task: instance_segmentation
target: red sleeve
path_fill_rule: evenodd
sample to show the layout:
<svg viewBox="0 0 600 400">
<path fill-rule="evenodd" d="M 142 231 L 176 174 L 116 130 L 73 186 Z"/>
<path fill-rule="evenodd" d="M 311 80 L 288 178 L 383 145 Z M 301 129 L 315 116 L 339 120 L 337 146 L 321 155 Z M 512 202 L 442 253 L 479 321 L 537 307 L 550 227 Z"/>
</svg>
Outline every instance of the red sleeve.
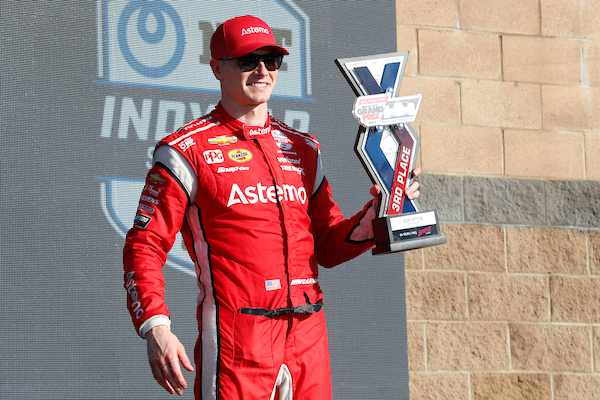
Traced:
<svg viewBox="0 0 600 400">
<path fill-rule="evenodd" d="M 162 268 L 167 258 L 167 254 L 174 242 L 177 232 L 181 229 L 185 212 L 188 204 L 187 195 L 175 178 L 159 165 L 155 165 L 148 173 L 145 186 L 142 192 L 133 226 L 128 232 L 123 252 L 124 276 L 124 286 L 127 292 L 127 306 L 132 318 L 133 323 L 138 334 L 143 323 L 153 317 L 159 315 L 169 316 L 167 306 L 164 300 L 164 280 Z"/>
<path fill-rule="evenodd" d="M 310 200 L 308 211 L 312 221 L 312 230 L 315 240 L 315 249 L 318 263 L 325 267 L 332 267 L 354 258 L 373 247 L 374 243 L 371 221 L 375 215 L 371 201 L 366 205 L 363 210 L 352 217 L 345 219 L 338 206 L 333 200 L 330 185 L 325 177 L 320 187 Z"/>
</svg>

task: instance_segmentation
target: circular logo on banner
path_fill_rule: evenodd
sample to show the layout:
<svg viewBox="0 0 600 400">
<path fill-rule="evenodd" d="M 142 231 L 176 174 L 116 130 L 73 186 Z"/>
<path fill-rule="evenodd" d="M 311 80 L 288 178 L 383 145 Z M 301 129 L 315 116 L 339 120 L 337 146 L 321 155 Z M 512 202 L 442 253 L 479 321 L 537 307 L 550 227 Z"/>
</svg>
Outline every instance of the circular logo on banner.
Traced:
<svg viewBox="0 0 600 400">
<path fill-rule="evenodd" d="M 235 149 L 228 152 L 228 156 L 231 160 L 242 163 L 242 162 L 246 162 L 251 160 L 253 156 L 251 152 L 245 149 Z"/>
<path fill-rule="evenodd" d="M 185 42 L 185 36 L 183 24 L 178 14 L 172 6 L 162 0 L 133 0 L 123 10 L 118 22 L 117 33 L 120 50 L 128 64 L 139 74 L 152 78 L 161 78 L 168 75 L 177 68 L 184 54 Z M 175 34 L 174 47 L 171 58 L 162 65 L 156 66 L 146 65 L 138 60 L 132 50 L 137 41 L 141 48 L 151 49 L 147 45 L 154 46 L 162 45 L 159 51 L 164 51 L 164 42 L 172 36 L 167 34 L 167 22 L 165 18 L 166 13 L 174 28 Z M 137 38 L 128 31 L 128 27 L 132 16 L 138 9 L 137 22 Z"/>
</svg>

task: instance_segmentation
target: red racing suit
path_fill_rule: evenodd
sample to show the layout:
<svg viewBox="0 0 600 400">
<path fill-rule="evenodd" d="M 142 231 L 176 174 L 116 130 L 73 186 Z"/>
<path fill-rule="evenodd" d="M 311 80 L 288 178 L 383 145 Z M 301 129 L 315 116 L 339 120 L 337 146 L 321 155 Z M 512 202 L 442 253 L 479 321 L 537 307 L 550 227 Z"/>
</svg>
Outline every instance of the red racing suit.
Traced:
<svg viewBox="0 0 600 400">
<path fill-rule="evenodd" d="M 356 215 L 346 220 L 332 198 L 330 186 L 321 169 L 319 144 L 312 136 L 293 130 L 270 116 L 265 127 L 252 127 L 230 117 L 219 104 L 212 113 L 183 127 L 157 144 L 152 167 L 148 173 L 133 226 L 127 236 L 124 251 L 125 287 L 128 293 L 127 302 L 135 328 L 142 337 L 151 327 L 161 324 L 170 325 L 169 314 L 164 299 L 163 265 L 177 233 L 181 231 L 187 250 L 195 265 L 200 291 L 197 314 L 200 335 L 195 350 L 197 370 L 195 393 L 197 399 L 266 399 L 278 392 L 282 400 L 293 391 L 295 400 L 331 398 L 331 382 L 325 322 L 321 305 L 323 298 L 319 284 L 317 263 L 330 267 L 356 257 L 374 245 L 371 221 L 375 214 L 370 202 Z"/>
</svg>

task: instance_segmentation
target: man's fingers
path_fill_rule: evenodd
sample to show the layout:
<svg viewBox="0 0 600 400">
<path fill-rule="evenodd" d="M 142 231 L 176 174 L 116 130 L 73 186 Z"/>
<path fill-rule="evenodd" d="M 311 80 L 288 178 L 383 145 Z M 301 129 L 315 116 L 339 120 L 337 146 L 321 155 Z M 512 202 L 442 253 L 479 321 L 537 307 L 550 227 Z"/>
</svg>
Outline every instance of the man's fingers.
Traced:
<svg viewBox="0 0 600 400">
<path fill-rule="evenodd" d="M 170 367 L 168 372 L 167 379 L 171 384 L 171 385 L 176 391 L 179 395 L 183 394 L 183 389 L 187 389 L 187 384 L 183 375 L 181 369 L 179 365 L 179 361 L 176 357 L 176 359 L 170 363 Z"/>
<path fill-rule="evenodd" d="M 162 365 L 162 370 L 165 380 L 169 387 L 169 392 L 172 393 L 177 392 L 177 394 L 182 395 L 184 390 L 187 386 L 187 385 L 183 376 L 180 369 L 178 360 L 177 358 L 174 360 Z"/>
<path fill-rule="evenodd" d="M 171 394 L 175 394 L 175 391 L 171 385 L 168 381 L 165 373 L 165 369 L 163 364 L 158 362 L 156 363 L 151 363 L 151 367 L 153 375 L 158 384 L 166 390 Z"/>
<path fill-rule="evenodd" d="M 180 361 L 184 368 L 189 371 L 194 371 L 194 367 L 192 365 L 186 353 L 183 349 L 180 349 L 179 354 L 178 353 Z"/>
</svg>

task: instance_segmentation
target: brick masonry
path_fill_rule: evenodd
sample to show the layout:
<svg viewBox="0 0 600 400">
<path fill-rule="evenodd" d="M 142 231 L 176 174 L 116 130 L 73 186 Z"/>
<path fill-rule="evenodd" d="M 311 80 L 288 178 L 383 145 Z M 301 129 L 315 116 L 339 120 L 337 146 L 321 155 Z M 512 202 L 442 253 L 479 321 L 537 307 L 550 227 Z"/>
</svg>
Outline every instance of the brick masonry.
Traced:
<svg viewBox="0 0 600 400">
<path fill-rule="evenodd" d="M 421 109 L 413 126 L 421 139 L 419 158 L 422 209 L 436 209 L 448 244 L 405 252 L 409 363 L 411 399 L 494 400 L 600 400 L 600 17 L 600 1 L 558 0 L 428 0 L 416 2 L 396 0 L 398 51 L 411 51 L 400 95 L 423 93 Z"/>
</svg>

